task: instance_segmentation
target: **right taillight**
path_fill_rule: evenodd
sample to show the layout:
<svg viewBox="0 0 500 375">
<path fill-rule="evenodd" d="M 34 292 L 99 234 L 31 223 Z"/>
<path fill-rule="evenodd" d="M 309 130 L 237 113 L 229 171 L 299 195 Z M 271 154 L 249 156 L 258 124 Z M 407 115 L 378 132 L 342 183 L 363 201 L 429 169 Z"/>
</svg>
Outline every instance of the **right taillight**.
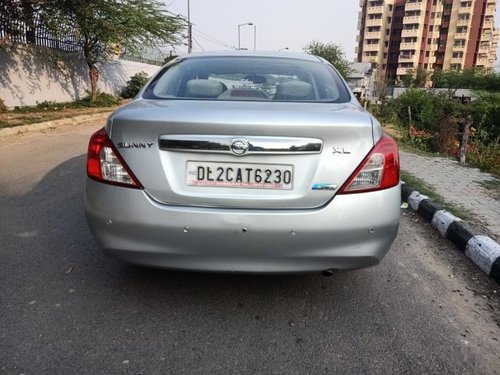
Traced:
<svg viewBox="0 0 500 375">
<path fill-rule="evenodd" d="M 87 158 L 87 173 L 88 177 L 101 182 L 126 187 L 140 189 L 142 187 L 119 154 L 111 141 L 108 137 L 104 129 L 101 129 L 92 135 L 89 142 Z"/>
<path fill-rule="evenodd" d="M 339 191 L 339 194 L 348 194 L 387 189 L 398 185 L 400 180 L 399 167 L 399 154 L 396 142 L 390 136 L 383 135 L 379 141 L 364 160 Z"/>
</svg>

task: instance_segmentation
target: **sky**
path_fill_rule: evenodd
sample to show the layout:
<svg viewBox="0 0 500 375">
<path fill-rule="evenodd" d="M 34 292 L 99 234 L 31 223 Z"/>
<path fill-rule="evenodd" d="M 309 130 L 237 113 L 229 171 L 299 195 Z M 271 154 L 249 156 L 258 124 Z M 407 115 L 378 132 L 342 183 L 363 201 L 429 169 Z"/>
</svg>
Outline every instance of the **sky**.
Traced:
<svg viewBox="0 0 500 375">
<path fill-rule="evenodd" d="M 225 49 L 238 46 L 238 25 L 250 22 L 256 26 L 256 45 L 258 50 L 277 50 L 287 48 L 291 51 L 300 52 L 307 43 L 314 40 L 325 42 L 333 42 L 341 45 L 349 61 L 353 61 L 356 42 L 358 13 L 360 9 L 358 0 L 190 0 L 191 20 L 193 24 L 193 51 Z M 241 44 L 242 48 L 254 49 L 254 26 L 240 26 Z M 164 0 L 171 13 L 187 16 L 187 6 L 188 0 Z M 497 0 L 496 26 L 500 25 L 500 4 Z M 177 53 L 187 53 L 187 47 L 176 47 Z M 500 70 L 500 62 L 497 62 L 497 70 Z M 500 49 L 497 54 L 500 58 Z"/>
</svg>

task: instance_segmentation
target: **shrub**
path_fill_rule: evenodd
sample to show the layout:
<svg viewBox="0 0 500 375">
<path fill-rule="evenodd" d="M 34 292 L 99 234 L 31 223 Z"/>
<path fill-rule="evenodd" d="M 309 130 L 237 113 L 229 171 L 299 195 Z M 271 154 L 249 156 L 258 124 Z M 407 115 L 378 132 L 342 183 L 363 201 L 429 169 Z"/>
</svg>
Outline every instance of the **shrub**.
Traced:
<svg viewBox="0 0 500 375">
<path fill-rule="evenodd" d="M 484 171 L 500 176 L 500 148 L 497 146 L 487 146 L 477 141 L 473 141 L 468 147 L 467 152 L 467 162 L 472 165 L 477 167 Z"/>
<path fill-rule="evenodd" d="M 146 72 L 142 71 L 130 77 L 130 79 L 125 87 L 121 92 L 121 96 L 126 99 L 135 97 L 137 94 L 144 86 L 148 80 L 148 76 Z"/>
<path fill-rule="evenodd" d="M 438 122 L 434 96 L 431 94 L 425 91 L 417 89 L 409 89 L 395 101 L 395 111 L 399 120 L 400 125 L 404 126 L 408 126 L 409 122 L 408 107 L 411 109 L 412 124 L 417 130 L 436 131 Z"/>
<path fill-rule="evenodd" d="M 119 98 L 113 95 L 101 92 L 99 92 L 96 99 L 92 104 L 90 101 L 90 95 L 76 102 L 74 102 L 75 106 L 92 107 L 110 107 L 119 104 L 120 100 Z"/>
</svg>

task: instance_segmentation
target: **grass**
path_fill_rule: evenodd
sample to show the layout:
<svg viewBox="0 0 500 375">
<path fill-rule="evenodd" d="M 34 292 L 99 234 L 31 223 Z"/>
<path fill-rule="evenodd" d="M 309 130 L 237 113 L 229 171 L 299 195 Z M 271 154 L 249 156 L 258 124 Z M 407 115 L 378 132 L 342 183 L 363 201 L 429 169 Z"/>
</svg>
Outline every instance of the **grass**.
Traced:
<svg viewBox="0 0 500 375">
<path fill-rule="evenodd" d="M 466 209 L 462 207 L 459 207 L 448 202 L 440 195 L 434 191 L 434 189 L 427 183 L 423 180 L 401 169 L 401 180 L 408 184 L 412 189 L 431 198 L 434 202 L 447 211 L 460 218 L 467 221 L 474 219 L 474 215 L 471 211 Z"/>
<path fill-rule="evenodd" d="M 500 180 L 496 179 L 492 180 L 480 181 L 476 182 L 479 184 L 490 192 L 494 199 L 500 200 Z"/>
<path fill-rule="evenodd" d="M 47 102 L 43 102 L 31 107 L 17 107 L 12 110 L 0 112 L 0 129 L 3 128 L 13 127 L 72 117 L 89 114 L 93 114 L 105 112 L 115 109 L 121 103 L 119 99 L 111 95 L 105 94 L 99 94 L 96 102 L 90 103 L 89 98 L 85 98 L 77 101 L 63 103 Z"/>
</svg>

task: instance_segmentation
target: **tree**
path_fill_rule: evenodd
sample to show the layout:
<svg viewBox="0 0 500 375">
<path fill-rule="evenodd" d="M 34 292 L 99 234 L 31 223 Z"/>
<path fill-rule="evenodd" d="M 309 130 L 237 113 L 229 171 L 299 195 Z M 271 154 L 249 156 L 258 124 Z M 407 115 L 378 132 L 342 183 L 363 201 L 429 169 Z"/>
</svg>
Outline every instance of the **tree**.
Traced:
<svg viewBox="0 0 500 375">
<path fill-rule="evenodd" d="M 88 68 L 91 87 L 91 102 L 95 101 L 97 94 L 97 84 L 99 77 L 98 64 L 108 60 L 124 51 L 132 53 L 166 44 L 177 43 L 180 33 L 185 28 L 185 22 L 182 18 L 170 16 L 163 3 L 157 0 L 53 0 L 46 3 L 46 14 L 49 20 L 49 26 L 57 36 L 64 36 L 68 31 L 75 32 L 82 46 L 84 58 Z"/>
<path fill-rule="evenodd" d="M 433 77 L 434 87 L 440 88 L 455 89 L 459 88 L 495 92 L 500 92 L 500 74 L 479 68 L 469 68 L 462 71 L 450 70 L 436 72 Z"/>
<path fill-rule="evenodd" d="M 430 75 L 425 69 L 420 66 L 416 68 L 408 68 L 406 71 L 406 75 L 402 76 L 401 81 L 401 86 L 408 88 L 424 88 L 427 82 Z"/>
<path fill-rule="evenodd" d="M 334 43 L 324 43 L 317 41 L 311 41 L 302 49 L 306 52 L 323 58 L 333 65 L 343 77 L 347 78 L 351 74 L 350 64 L 345 57 L 345 54 L 341 46 Z"/>
</svg>

